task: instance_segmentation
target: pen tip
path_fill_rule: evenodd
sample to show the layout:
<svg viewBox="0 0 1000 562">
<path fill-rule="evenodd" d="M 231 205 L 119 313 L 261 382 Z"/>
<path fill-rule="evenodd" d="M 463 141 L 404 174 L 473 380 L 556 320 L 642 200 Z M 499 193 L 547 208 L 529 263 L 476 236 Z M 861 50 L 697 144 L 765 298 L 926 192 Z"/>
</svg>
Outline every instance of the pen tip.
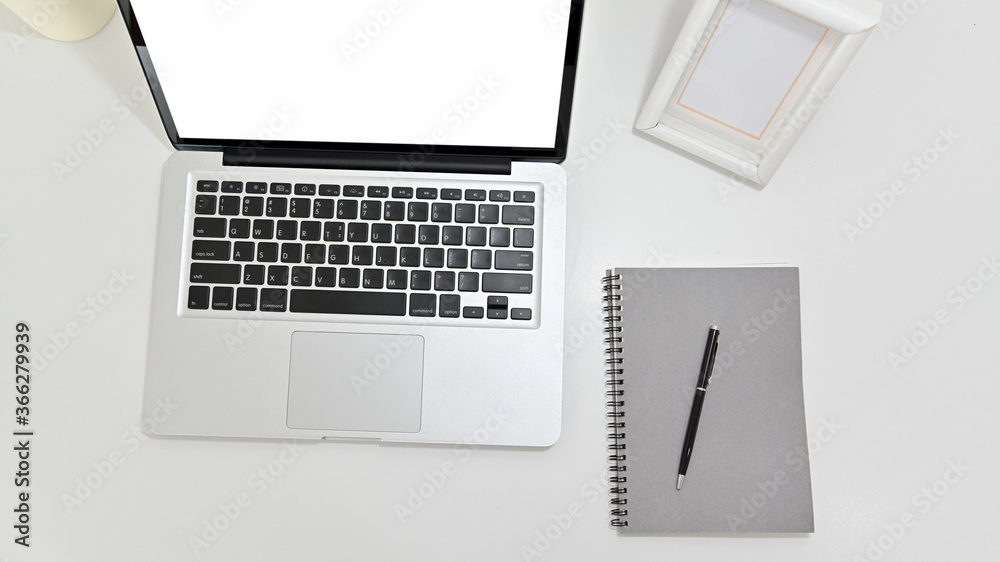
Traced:
<svg viewBox="0 0 1000 562">
<path fill-rule="evenodd" d="M 719 327 L 717 325 L 713 325 L 709 328 L 712 330 L 719 330 Z"/>
<path fill-rule="evenodd" d="M 685 475 L 681 474 L 683 475 L 678 475 L 676 489 L 681 491 Z"/>
</svg>

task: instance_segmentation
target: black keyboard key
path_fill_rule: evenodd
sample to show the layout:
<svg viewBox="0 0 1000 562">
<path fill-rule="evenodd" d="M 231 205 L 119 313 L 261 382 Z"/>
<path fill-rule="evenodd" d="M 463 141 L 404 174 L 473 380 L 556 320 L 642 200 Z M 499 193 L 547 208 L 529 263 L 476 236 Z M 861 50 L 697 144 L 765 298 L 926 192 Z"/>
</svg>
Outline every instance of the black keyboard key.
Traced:
<svg viewBox="0 0 1000 562">
<path fill-rule="evenodd" d="M 299 239 L 305 241 L 319 241 L 321 238 L 321 234 L 322 226 L 320 222 L 316 221 L 302 221 L 299 226 Z"/>
<path fill-rule="evenodd" d="M 249 194 L 267 194 L 267 184 L 263 182 L 247 182 L 245 192 Z"/>
<path fill-rule="evenodd" d="M 389 195 L 389 188 L 386 186 L 368 186 L 368 197 L 377 198 L 387 198 Z"/>
<path fill-rule="evenodd" d="M 360 285 L 360 269 L 352 268 L 340 268 L 339 285 L 344 288 L 358 288 Z"/>
<path fill-rule="evenodd" d="M 243 198 L 242 214 L 245 216 L 262 216 L 264 213 L 264 198 L 252 196 L 248 196 Z"/>
<path fill-rule="evenodd" d="M 269 197 L 267 201 L 265 212 L 268 217 L 285 217 L 287 214 L 287 209 L 288 199 L 281 197 Z"/>
<path fill-rule="evenodd" d="M 376 249 L 375 265 L 387 267 L 395 267 L 396 265 L 397 248 L 393 246 L 381 246 Z"/>
<path fill-rule="evenodd" d="M 327 263 L 335 265 L 345 265 L 350 263 L 350 248 L 346 245 L 330 245 L 328 249 L 328 258 Z"/>
<path fill-rule="evenodd" d="M 425 199 L 430 200 L 437 199 L 438 194 L 438 190 L 435 188 L 428 188 L 417 188 L 416 193 L 417 199 Z"/>
<path fill-rule="evenodd" d="M 431 207 L 431 220 L 434 222 L 452 222 L 452 203 L 434 203 Z"/>
<path fill-rule="evenodd" d="M 347 240 L 350 242 L 368 242 L 368 223 L 351 223 L 348 225 Z"/>
<path fill-rule="evenodd" d="M 364 269 L 362 277 L 362 287 L 366 289 L 382 289 L 384 281 L 384 272 L 380 269 Z"/>
<path fill-rule="evenodd" d="M 416 242 L 416 226 L 411 224 L 398 224 L 395 228 L 395 243 L 400 244 L 412 244 Z"/>
<path fill-rule="evenodd" d="M 204 286 L 189 286 L 188 301 L 188 308 L 194 310 L 207 310 L 210 305 L 210 287 Z"/>
<path fill-rule="evenodd" d="M 449 249 L 447 255 L 447 267 L 453 269 L 464 269 L 468 267 L 468 250 L 464 249 Z"/>
<path fill-rule="evenodd" d="M 525 308 L 511 308 L 510 311 L 510 318 L 516 320 L 531 320 L 532 313 L 531 309 Z"/>
<path fill-rule="evenodd" d="M 213 195 L 200 194 L 196 196 L 195 207 L 195 214 L 200 215 L 212 215 L 216 213 L 217 197 Z"/>
<path fill-rule="evenodd" d="M 288 266 L 276 265 L 270 265 L 267 270 L 267 284 L 274 286 L 284 286 L 288 284 L 289 269 Z"/>
<path fill-rule="evenodd" d="M 471 307 L 467 306 L 463 308 L 463 318 L 474 318 L 479 319 L 484 318 L 485 312 L 484 307 Z"/>
<path fill-rule="evenodd" d="M 363 197 L 365 193 L 364 187 L 357 185 L 348 185 L 343 187 L 343 195 L 349 197 Z"/>
<path fill-rule="evenodd" d="M 407 281 L 408 275 L 406 271 L 402 270 L 388 270 L 386 274 L 386 289 L 406 290 L 407 286 Z"/>
<path fill-rule="evenodd" d="M 208 192 L 206 193 L 217 192 L 219 189 L 219 182 L 211 180 L 199 180 L 196 184 L 197 191 L 200 192 Z"/>
<path fill-rule="evenodd" d="M 502 212 L 502 224 L 530 225 L 534 225 L 534 207 L 522 205 L 504 205 Z"/>
<path fill-rule="evenodd" d="M 444 250 L 441 248 L 426 248 L 424 251 L 423 267 L 436 268 L 440 268 L 444 266 Z"/>
<path fill-rule="evenodd" d="M 240 238 L 245 239 L 250 237 L 251 221 L 248 219 L 230 219 L 229 226 L 229 238 Z"/>
<path fill-rule="evenodd" d="M 212 310 L 232 310 L 234 306 L 233 300 L 235 291 L 233 287 L 215 287 L 212 292 Z"/>
<path fill-rule="evenodd" d="M 532 229 L 522 228 L 515 228 L 513 232 L 514 236 L 513 243 L 514 247 L 523 248 L 533 248 L 534 231 Z"/>
<path fill-rule="evenodd" d="M 436 315 L 436 305 L 437 297 L 432 294 L 411 294 L 409 312 L 410 316 L 421 317 L 432 317 Z"/>
<path fill-rule="evenodd" d="M 266 242 L 258 243 L 257 252 L 257 262 L 277 262 L 278 258 L 278 251 L 279 247 L 277 243 Z"/>
<path fill-rule="evenodd" d="M 500 270 L 523 270 L 530 271 L 533 267 L 533 253 L 529 251 L 511 251 L 499 250 L 495 252 L 495 269 Z"/>
<path fill-rule="evenodd" d="M 227 222 L 225 218 L 215 218 L 199 217 L 194 219 L 194 237 L 223 238 L 226 236 Z"/>
<path fill-rule="evenodd" d="M 404 202 L 400 201 L 387 201 L 384 205 L 384 220 L 391 221 L 401 221 L 405 219 L 406 211 Z"/>
<path fill-rule="evenodd" d="M 487 317 L 491 319 L 501 319 L 499 320 L 507 319 L 508 313 L 507 308 L 499 308 L 487 307 Z"/>
<path fill-rule="evenodd" d="M 475 292 L 479 290 L 479 274 L 476 272 L 459 272 L 458 289 L 461 292 Z"/>
<path fill-rule="evenodd" d="M 326 219 L 333 218 L 335 213 L 334 200 L 332 199 L 316 199 L 313 203 L 313 218 L 322 219 Z"/>
<path fill-rule="evenodd" d="M 446 318 L 457 318 L 460 316 L 461 306 L 461 297 L 456 294 L 442 294 L 439 299 L 439 316 Z"/>
<path fill-rule="evenodd" d="M 459 189 L 441 189 L 441 199 L 446 200 L 462 200 L 462 191 Z"/>
<path fill-rule="evenodd" d="M 497 247 L 510 247 L 510 229 L 506 227 L 490 227 L 490 246 Z"/>
<path fill-rule="evenodd" d="M 514 201 L 517 202 L 533 203 L 535 200 L 535 196 L 534 192 L 528 191 L 515 191 L 513 195 L 514 195 Z"/>
<path fill-rule="evenodd" d="M 487 197 L 487 193 L 486 190 L 476 189 L 465 189 L 465 200 L 470 201 L 486 201 Z"/>
<path fill-rule="evenodd" d="M 366 200 L 361 202 L 360 211 L 360 218 L 364 220 L 380 220 L 382 216 L 381 201 L 374 201 Z"/>
<path fill-rule="evenodd" d="M 471 268 L 476 269 L 490 269 L 492 266 L 492 254 L 491 250 L 472 250 L 471 257 Z"/>
<path fill-rule="evenodd" d="M 484 227 L 468 227 L 466 230 L 466 245 L 471 246 L 485 246 L 487 241 L 487 229 Z"/>
<path fill-rule="evenodd" d="M 463 227 L 459 226 L 444 226 L 442 229 L 441 243 L 444 245 L 461 245 L 463 241 Z"/>
<path fill-rule="evenodd" d="M 298 235 L 298 226 L 297 221 L 291 220 L 278 220 L 275 234 L 277 239 L 282 240 L 296 240 Z"/>
<path fill-rule="evenodd" d="M 489 195 L 489 200 L 493 202 L 511 202 L 511 192 L 506 190 L 490 190 Z"/>
<path fill-rule="evenodd" d="M 402 293 L 389 293 L 346 291 L 333 291 L 296 289 L 291 291 L 290 311 L 295 312 L 305 312 L 335 314 L 375 315 L 402 316 L 406 315 L 406 295 Z"/>
<path fill-rule="evenodd" d="M 327 255 L 326 245 L 322 244 L 306 244 L 303 257 L 306 264 L 322 264 L 326 263 Z"/>
<path fill-rule="evenodd" d="M 392 225 L 383 223 L 372 224 L 371 231 L 371 242 L 382 244 L 392 242 L 392 231 L 393 233 Z"/>
<path fill-rule="evenodd" d="M 372 265 L 374 260 L 374 248 L 371 246 L 366 246 L 360 245 L 358 246 L 354 246 L 352 254 L 352 265 L 362 266 L 365 265 Z"/>
<path fill-rule="evenodd" d="M 413 198 L 414 192 L 413 188 L 409 187 L 392 187 L 392 198 L 399 198 L 408 199 Z"/>
<path fill-rule="evenodd" d="M 404 247 L 399 249 L 399 265 L 403 267 L 419 267 L 421 254 L 420 249 L 415 247 Z"/>
<path fill-rule="evenodd" d="M 439 244 L 439 235 L 440 233 L 439 226 L 435 225 L 420 225 L 418 232 L 418 243 L 426 245 L 435 245 Z"/>
<path fill-rule="evenodd" d="M 476 219 L 476 208 L 474 204 L 456 204 L 454 218 L 455 222 L 460 223 L 474 223 Z"/>
<path fill-rule="evenodd" d="M 226 216 L 239 216 L 241 209 L 241 200 L 240 196 L 228 195 L 226 196 L 220 196 L 219 203 L 218 214 Z"/>
<path fill-rule="evenodd" d="M 222 184 L 222 189 L 221 189 L 223 193 L 243 193 L 243 182 L 237 181 L 223 181 Z"/>
<path fill-rule="evenodd" d="M 237 289 L 236 294 L 235 310 L 245 312 L 255 311 L 257 307 L 257 289 L 255 288 L 242 287 Z"/>
<path fill-rule="evenodd" d="M 232 259 L 235 261 L 244 262 L 252 262 L 255 258 L 255 247 L 253 242 L 235 242 L 233 248 L 233 255 Z"/>
<path fill-rule="evenodd" d="M 222 284 L 239 284 L 240 280 L 241 266 L 236 264 L 191 263 L 190 282 L 195 283 Z"/>
<path fill-rule="evenodd" d="M 265 267 L 262 265 L 258 265 L 248 265 L 244 267 L 243 278 L 243 284 L 250 285 L 263 285 L 265 282 Z"/>
<path fill-rule="evenodd" d="M 294 191 L 295 195 L 306 196 L 312 196 L 316 195 L 316 184 L 306 184 L 300 183 L 294 185 Z"/>
<path fill-rule="evenodd" d="M 340 186 L 331 184 L 320 184 L 318 190 L 320 196 L 325 197 L 335 197 L 340 195 Z"/>
<path fill-rule="evenodd" d="M 270 193 L 276 195 L 292 195 L 292 185 L 289 183 L 270 183 Z"/>
<path fill-rule="evenodd" d="M 301 261 L 302 245 L 297 243 L 283 243 L 281 246 L 281 263 L 300 263 Z"/>
<path fill-rule="evenodd" d="M 428 218 L 429 210 L 428 204 L 423 202 L 410 202 L 408 205 L 407 220 L 414 222 L 426 222 Z"/>
<path fill-rule="evenodd" d="M 295 198 L 290 201 L 289 206 L 288 213 L 290 217 L 301 218 L 309 218 L 311 213 L 311 200 L 302 198 Z"/>
<path fill-rule="evenodd" d="M 482 291 L 490 293 L 530 293 L 532 289 L 532 274 L 500 273 L 484 273 L 482 276 Z"/>
<path fill-rule="evenodd" d="M 341 242 L 345 240 L 345 223 L 341 222 L 325 222 L 324 227 L 323 240 L 329 242 Z"/>
<path fill-rule="evenodd" d="M 317 267 L 315 271 L 315 285 L 318 287 L 335 287 L 337 282 L 337 269 L 328 267 Z"/>
<path fill-rule="evenodd" d="M 230 258 L 231 242 L 227 241 L 194 240 L 192 247 L 192 260 L 211 261 L 228 261 Z"/>
<path fill-rule="evenodd" d="M 337 203 L 337 213 L 336 215 L 338 219 L 347 219 L 349 220 L 356 219 L 358 215 L 358 201 L 354 200 L 339 200 Z"/>
<path fill-rule="evenodd" d="M 253 221 L 252 234 L 253 238 L 256 239 L 268 240 L 273 238 L 274 234 L 274 221 L 269 219 L 256 219 Z"/>
<path fill-rule="evenodd" d="M 410 275 L 410 286 L 412 290 L 429 291 L 431 288 L 431 272 L 422 270 L 412 271 Z"/>
<path fill-rule="evenodd" d="M 260 311 L 265 312 L 285 312 L 287 307 L 287 289 L 282 289 L 271 288 L 261 290 L 260 295 Z"/>
<path fill-rule="evenodd" d="M 312 267 L 304 266 L 295 266 L 291 268 L 291 275 L 290 280 L 292 286 L 305 286 L 307 287 L 312 285 L 312 281 L 313 271 Z"/>
<path fill-rule="evenodd" d="M 479 210 L 478 219 L 480 224 L 497 224 L 499 221 L 499 206 L 490 204 L 479 205 Z"/>
<path fill-rule="evenodd" d="M 445 292 L 455 291 L 456 287 L 456 276 L 454 271 L 439 271 L 434 273 L 434 291 Z"/>
</svg>

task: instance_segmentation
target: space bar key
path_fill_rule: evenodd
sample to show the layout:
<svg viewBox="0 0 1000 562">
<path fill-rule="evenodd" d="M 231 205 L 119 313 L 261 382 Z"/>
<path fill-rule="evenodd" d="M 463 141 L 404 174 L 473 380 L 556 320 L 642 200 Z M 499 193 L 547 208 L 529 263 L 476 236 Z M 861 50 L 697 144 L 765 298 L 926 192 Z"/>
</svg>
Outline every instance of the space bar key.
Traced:
<svg viewBox="0 0 1000 562">
<path fill-rule="evenodd" d="M 291 290 L 290 307 L 290 312 L 338 314 L 404 316 L 406 312 L 406 295 L 401 293 L 389 293 L 346 291 L 308 290 L 302 289 L 298 290 Z"/>
</svg>

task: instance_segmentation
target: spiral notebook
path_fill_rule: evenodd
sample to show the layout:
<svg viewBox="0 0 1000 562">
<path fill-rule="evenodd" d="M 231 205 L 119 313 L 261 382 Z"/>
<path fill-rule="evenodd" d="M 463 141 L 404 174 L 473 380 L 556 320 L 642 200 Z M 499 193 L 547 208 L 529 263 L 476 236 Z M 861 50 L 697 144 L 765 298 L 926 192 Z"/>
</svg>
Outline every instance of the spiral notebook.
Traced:
<svg viewBox="0 0 1000 562">
<path fill-rule="evenodd" d="M 709 268 L 613 269 L 603 278 L 610 470 L 612 478 L 611 523 L 621 534 L 808 533 L 814 530 L 811 484 L 803 398 L 798 268 L 785 266 L 754 266 Z M 708 331 L 715 324 L 721 331 L 712 381 L 705 397 L 694 447 L 682 490 L 676 490 L 678 465 Z"/>
</svg>

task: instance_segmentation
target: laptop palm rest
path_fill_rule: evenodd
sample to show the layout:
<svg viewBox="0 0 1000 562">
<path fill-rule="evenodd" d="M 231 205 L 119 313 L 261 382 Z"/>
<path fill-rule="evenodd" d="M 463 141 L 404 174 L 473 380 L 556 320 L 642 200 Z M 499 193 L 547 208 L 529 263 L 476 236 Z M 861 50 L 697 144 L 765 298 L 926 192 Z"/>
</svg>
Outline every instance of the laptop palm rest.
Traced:
<svg viewBox="0 0 1000 562">
<path fill-rule="evenodd" d="M 293 429 L 352 431 L 417 432 L 420 428 L 424 339 L 420 336 L 407 335 L 312 332 L 294 332 L 292 336 L 286 425 Z"/>
</svg>

